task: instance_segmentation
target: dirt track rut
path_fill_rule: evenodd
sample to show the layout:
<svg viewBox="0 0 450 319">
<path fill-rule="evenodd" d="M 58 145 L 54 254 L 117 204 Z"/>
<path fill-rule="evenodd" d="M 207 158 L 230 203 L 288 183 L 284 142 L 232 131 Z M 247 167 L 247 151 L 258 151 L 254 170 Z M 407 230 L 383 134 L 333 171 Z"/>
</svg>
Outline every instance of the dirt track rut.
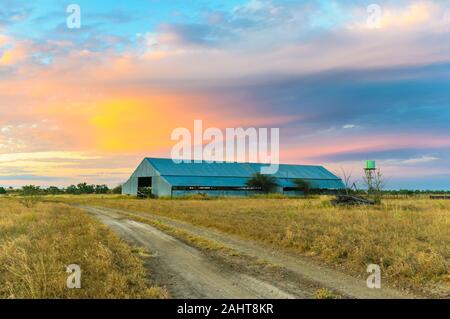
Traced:
<svg viewBox="0 0 450 319">
<path fill-rule="evenodd" d="M 85 208 L 91 213 L 97 216 L 102 222 L 110 227 L 126 240 L 134 242 L 148 249 L 157 255 L 153 259 L 158 263 L 151 268 L 156 271 L 155 275 L 160 284 L 167 285 L 172 297 L 177 298 L 290 298 L 296 297 L 268 283 L 247 275 L 225 270 L 212 263 L 197 249 L 189 246 L 175 238 L 151 226 L 128 219 L 124 219 L 119 216 L 113 216 L 98 208 Z"/>
<path fill-rule="evenodd" d="M 120 234 L 124 239 L 133 241 L 157 253 L 156 264 L 152 265 L 161 283 L 167 285 L 173 297 L 178 298 L 306 298 L 311 297 L 311 292 L 298 288 L 293 295 L 291 290 L 283 290 L 270 283 L 242 273 L 225 270 L 221 267 L 215 265 L 198 250 L 149 225 L 131 220 L 133 216 L 155 220 L 170 226 L 216 242 L 231 248 L 241 253 L 278 265 L 308 281 L 330 289 L 350 298 L 413 298 L 415 297 L 390 288 L 376 289 L 368 289 L 364 281 L 324 267 L 305 259 L 269 249 L 258 244 L 235 237 L 212 229 L 208 229 L 154 214 L 127 211 L 101 207 L 82 207 L 86 210 L 95 215 L 104 223 Z M 280 283 L 276 286 L 281 287 L 292 286 L 292 283 Z M 159 273 L 158 269 L 164 269 L 164 273 Z"/>
</svg>

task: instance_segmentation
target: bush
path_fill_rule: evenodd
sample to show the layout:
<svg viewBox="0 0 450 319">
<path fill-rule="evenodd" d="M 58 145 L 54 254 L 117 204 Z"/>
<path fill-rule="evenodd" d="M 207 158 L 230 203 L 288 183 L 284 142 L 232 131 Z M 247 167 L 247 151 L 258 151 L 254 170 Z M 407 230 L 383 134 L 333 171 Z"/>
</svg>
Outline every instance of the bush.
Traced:
<svg viewBox="0 0 450 319">
<path fill-rule="evenodd" d="M 0 195 L 8 194 L 7 193 L 7 192 L 5 188 L 1 187 L 0 188 Z"/>
<path fill-rule="evenodd" d="M 95 188 L 95 194 L 107 194 L 109 191 L 109 189 L 106 184 L 105 186 L 104 184 L 102 185 L 96 185 Z"/>
<path fill-rule="evenodd" d="M 295 178 L 294 183 L 298 191 L 303 191 L 304 195 L 307 196 L 310 194 L 311 188 L 311 184 L 310 182 L 303 179 L 296 179 Z"/>
<path fill-rule="evenodd" d="M 63 190 L 58 188 L 59 187 L 51 186 L 46 190 L 47 194 L 51 195 L 55 195 L 62 194 L 65 192 Z"/>
<path fill-rule="evenodd" d="M 42 191 L 39 186 L 29 185 L 25 186 L 23 186 L 21 192 L 23 196 L 34 196 L 42 194 Z"/>
<path fill-rule="evenodd" d="M 261 174 L 260 173 L 256 173 L 247 181 L 246 185 L 249 187 L 255 188 L 260 190 L 265 193 L 271 193 L 275 191 L 278 185 L 276 178 L 274 176 Z"/>
<path fill-rule="evenodd" d="M 112 194 L 122 194 L 122 186 L 120 185 L 118 186 L 113 188 L 111 191 Z"/>
<path fill-rule="evenodd" d="M 93 185 L 89 185 L 86 183 L 81 183 L 77 185 L 77 188 L 80 194 L 94 194 L 95 192 L 95 186 Z"/>
</svg>

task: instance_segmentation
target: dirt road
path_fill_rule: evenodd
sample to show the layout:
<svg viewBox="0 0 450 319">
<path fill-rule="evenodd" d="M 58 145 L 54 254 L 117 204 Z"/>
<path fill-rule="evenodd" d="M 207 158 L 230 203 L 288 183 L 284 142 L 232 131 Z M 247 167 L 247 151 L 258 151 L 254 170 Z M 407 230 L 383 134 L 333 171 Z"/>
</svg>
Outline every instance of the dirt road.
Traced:
<svg viewBox="0 0 450 319">
<path fill-rule="evenodd" d="M 156 254 L 149 263 L 153 279 L 159 284 L 167 287 L 173 298 L 312 298 L 317 287 L 323 287 L 336 292 L 342 297 L 353 298 L 413 298 L 413 296 L 389 288 L 377 289 L 369 289 L 364 281 L 318 265 L 308 260 L 269 249 L 258 244 L 240 239 L 217 231 L 196 226 L 164 217 L 147 213 L 133 212 L 101 207 L 84 207 L 83 208 L 98 218 L 130 243 L 137 244 Z M 290 275 L 274 279 L 269 276 L 259 275 L 257 271 L 249 274 L 235 267 L 228 267 L 208 257 L 201 251 L 147 224 L 132 220 L 133 216 L 154 220 L 189 233 L 221 244 L 245 255 L 269 262 L 278 266 Z"/>
<path fill-rule="evenodd" d="M 215 265 L 198 250 L 185 244 L 172 236 L 168 235 L 149 225 L 123 218 L 119 215 L 115 215 L 102 209 L 94 208 L 85 208 L 91 213 L 97 216 L 102 222 L 110 227 L 126 240 L 143 246 L 156 254 L 156 258 L 152 258 L 154 262 L 151 266 L 153 275 L 160 284 L 166 285 L 172 297 L 177 298 L 293 298 L 297 297 L 279 289 L 272 285 L 247 275 L 226 270 Z"/>
</svg>

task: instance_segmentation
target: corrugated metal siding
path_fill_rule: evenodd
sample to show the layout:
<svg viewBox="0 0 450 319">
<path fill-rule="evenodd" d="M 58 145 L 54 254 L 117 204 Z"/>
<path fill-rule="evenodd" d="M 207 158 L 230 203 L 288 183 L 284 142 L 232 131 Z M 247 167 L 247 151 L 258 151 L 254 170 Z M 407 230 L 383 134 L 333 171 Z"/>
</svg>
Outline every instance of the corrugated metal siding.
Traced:
<svg viewBox="0 0 450 319">
<path fill-rule="evenodd" d="M 311 180 L 312 188 L 319 189 L 343 189 L 346 187 L 345 186 L 341 180 Z"/>
<path fill-rule="evenodd" d="M 165 178 L 161 176 L 154 176 L 152 180 L 152 194 L 159 197 L 166 196 L 171 196 L 172 186 L 173 185 L 169 184 Z"/>
<path fill-rule="evenodd" d="M 244 187 L 249 178 L 223 177 L 213 177 L 215 178 L 196 176 L 192 177 L 184 176 L 163 176 L 172 186 L 180 186 L 184 187 L 189 186 L 222 187 Z M 341 180 L 329 180 L 305 179 L 311 183 L 312 188 L 321 189 L 340 189 L 344 186 Z M 278 178 L 277 183 L 282 187 L 295 187 L 294 179 L 288 179 Z"/>
<path fill-rule="evenodd" d="M 342 181 L 339 179 L 332 180 L 311 179 L 304 178 L 304 180 L 309 181 L 311 185 L 311 188 L 318 189 L 341 189 L 345 187 Z M 277 179 L 277 182 L 283 187 L 295 187 L 295 179 Z"/>
<path fill-rule="evenodd" d="M 189 196 L 187 195 L 198 194 L 205 194 L 212 197 L 223 197 L 227 196 L 232 197 L 243 197 L 260 194 L 262 193 L 255 191 L 251 191 L 229 190 L 173 190 L 172 192 L 174 197 Z"/>
<path fill-rule="evenodd" d="M 130 177 L 130 178 L 127 182 L 122 185 L 122 194 L 125 195 L 131 195 L 135 196 L 137 195 L 138 185 L 138 178 L 136 177 Z"/>
</svg>

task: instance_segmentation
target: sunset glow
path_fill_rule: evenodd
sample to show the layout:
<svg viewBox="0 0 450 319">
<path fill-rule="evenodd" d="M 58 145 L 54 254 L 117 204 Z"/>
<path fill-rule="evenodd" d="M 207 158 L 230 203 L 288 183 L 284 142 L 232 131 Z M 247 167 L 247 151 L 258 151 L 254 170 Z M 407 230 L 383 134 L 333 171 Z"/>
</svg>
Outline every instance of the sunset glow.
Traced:
<svg viewBox="0 0 450 319">
<path fill-rule="evenodd" d="M 359 1 L 193 1 L 189 7 L 182 1 L 136 1 L 132 7 L 123 1 L 80 1 L 82 24 L 80 29 L 67 29 L 65 6 L 58 1 L 36 1 L 31 3 L 0 0 L 0 186 L 43 185 L 66 185 L 83 181 L 116 185 L 124 181 L 144 156 L 169 157 L 172 145 L 171 132 L 178 127 L 192 128 L 194 120 L 199 119 L 210 127 L 280 127 L 281 162 L 325 165 L 338 173 L 341 167 L 351 168 L 359 175 L 365 159 L 375 159 L 388 175 L 390 188 L 399 188 L 412 179 L 418 188 L 450 189 L 450 1 L 378 1 L 383 13 L 378 28 L 367 27 L 367 3 Z"/>
</svg>

